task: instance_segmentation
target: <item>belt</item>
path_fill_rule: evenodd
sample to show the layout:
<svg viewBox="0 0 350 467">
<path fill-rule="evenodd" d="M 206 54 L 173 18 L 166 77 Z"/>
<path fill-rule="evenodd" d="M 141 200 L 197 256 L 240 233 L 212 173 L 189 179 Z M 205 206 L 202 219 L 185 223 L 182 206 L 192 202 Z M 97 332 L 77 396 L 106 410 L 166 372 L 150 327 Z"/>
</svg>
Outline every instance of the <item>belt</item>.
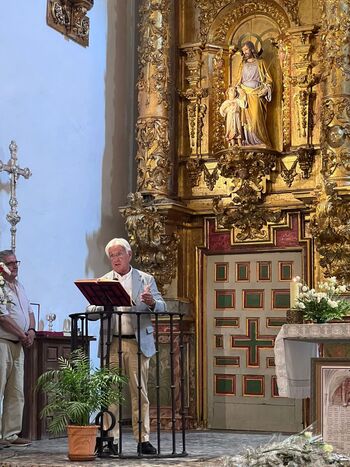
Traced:
<svg viewBox="0 0 350 467">
<path fill-rule="evenodd" d="M 0 340 L 4 340 L 15 344 L 17 344 L 20 342 L 17 340 L 13 340 L 5 338 L 0 338 Z"/>
<path fill-rule="evenodd" d="M 123 339 L 136 339 L 136 336 L 134 335 L 120 335 L 122 336 L 116 335 L 112 335 L 115 337 L 121 337 Z"/>
</svg>

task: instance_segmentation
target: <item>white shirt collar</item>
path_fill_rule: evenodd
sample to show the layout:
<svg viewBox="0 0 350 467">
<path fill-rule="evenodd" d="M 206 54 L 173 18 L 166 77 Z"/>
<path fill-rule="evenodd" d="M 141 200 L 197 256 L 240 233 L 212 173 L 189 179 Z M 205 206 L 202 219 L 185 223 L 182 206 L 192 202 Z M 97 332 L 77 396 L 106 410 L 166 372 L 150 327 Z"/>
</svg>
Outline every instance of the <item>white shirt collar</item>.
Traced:
<svg viewBox="0 0 350 467">
<path fill-rule="evenodd" d="M 130 269 L 128 273 L 124 275 L 121 275 L 115 271 L 113 271 L 113 277 L 117 279 L 122 282 L 126 281 L 130 279 L 132 275 L 133 268 L 130 265 Z"/>
</svg>

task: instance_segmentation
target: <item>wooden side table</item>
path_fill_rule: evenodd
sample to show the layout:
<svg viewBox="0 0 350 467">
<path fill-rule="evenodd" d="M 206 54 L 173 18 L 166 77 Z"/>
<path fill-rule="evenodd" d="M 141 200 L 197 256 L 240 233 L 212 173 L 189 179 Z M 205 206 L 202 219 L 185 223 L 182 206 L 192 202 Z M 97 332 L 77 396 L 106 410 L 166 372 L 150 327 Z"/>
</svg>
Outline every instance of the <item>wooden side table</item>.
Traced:
<svg viewBox="0 0 350 467">
<path fill-rule="evenodd" d="M 58 358 L 62 356 L 66 357 L 71 351 L 71 336 L 63 336 L 63 333 L 47 332 L 43 332 L 36 335 L 33 345 L 30 349 L 25 349 L 24 382 L 25 402 L 22 429 L 22 436 L 33 440 L 44 439 L 49 437 L 47 430 L 47 421 L 40 418 L 40 414 L 45 402 L 45 396 L 39 391 L 35 390 L 37 380 L 39 376 L 47 370 L 56 369 L 58 366 Z"/>
<path fill-rule="evenodd" d="M 40 419 L 40 413 L 46 401 L 46 396 L 39 391 L 35 390 L 37 380 L 40 375 L 46 371 L 58 368 L 58 359 L 61 357 L 67 357 L 71 351 L 71 335 L 64 336 L 62 332 L 54 332 L 45 331 L 37 333 L 33 345 L 30 349 L 25 349 L 24 380 L 25 403 L 24 410 L 22 428 L 22 436 L 34 440 L 45 439 L 49 438 L 49 434 L 47 430 L 47 419 Z M 89 336 L 88 342 L 95 339 Z"/>
</svg>

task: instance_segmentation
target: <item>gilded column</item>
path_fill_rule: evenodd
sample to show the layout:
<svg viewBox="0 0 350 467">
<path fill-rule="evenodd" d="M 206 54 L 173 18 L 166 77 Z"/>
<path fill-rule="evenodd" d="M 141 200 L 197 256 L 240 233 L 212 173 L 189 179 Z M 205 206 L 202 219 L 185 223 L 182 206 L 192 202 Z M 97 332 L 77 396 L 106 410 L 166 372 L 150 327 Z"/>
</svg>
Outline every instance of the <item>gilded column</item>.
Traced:
<svg viewBox="0 0 350 467">
<path fill-rule="evenodd" d="M 169 121 L 170 107 L 169 77 L 170 73 L 170 0 L 142 0 L 139 11 L 140 21 L 139 25 L 140 41 L 139 51 L 138 102 L 138 118 L 136 127 L 137 149 L 137 192 L 153 194 L 156 198 L 168 197 L 170 189 L 170 176 L 172 167 L 170 151 Z"/>
<path fill-rule="evenodd" d="M 323 184 L 317 195 L 317 204 L 315 212 L 310 221 L 310 230 L 315 239 L 316 247 L 320 257 L 320 264 L 326 276 L 334 276 L 347 282 L 350 282 L 350 212 L 349 208 L 350 190 L 350 75 L 349 54 L 350 32 L 350 0 L 322 0 L 322 29 L 321 33 L 324 89 L 321 111 L 321 131 L 320 144 L 321 148 Z"/>
<path fill-rule="evenodd" d="M 137 155 L 137 191 L 128 195 L 128 206 L 121 208 L 136 264 L 141 264 L 143 270 L 155 275 L 159 289 L 164 293 L 176 275 L 177 269 L 177 253 L 179 238 L 176 232 L 176 224 L 169 219 L 174 203 L 171 198 L 174 191 L 173 176 L 173 163 L 171 139 L 172 115 L 173 111 L 171 89 L 173 67 L 171 38 L 173 35 L 174 2 L 170 0 L 141 0 L 139 10 L 138 82 L 138 119 L 136 125 Z"/>
<path fill-rule="evenodd" d="M 321 145 L 323 168 L 323 172 L 326 178 L 336 183 L 336 191 L 343 194 L 349 193 L 350 177 L 350 76 L 349 54 L 350 34 L 350 0 L 322 0 L 322 30 L 323 64 L 325 71 L 325 90 L 322 105 L 322 118 Z"/>
</svg>

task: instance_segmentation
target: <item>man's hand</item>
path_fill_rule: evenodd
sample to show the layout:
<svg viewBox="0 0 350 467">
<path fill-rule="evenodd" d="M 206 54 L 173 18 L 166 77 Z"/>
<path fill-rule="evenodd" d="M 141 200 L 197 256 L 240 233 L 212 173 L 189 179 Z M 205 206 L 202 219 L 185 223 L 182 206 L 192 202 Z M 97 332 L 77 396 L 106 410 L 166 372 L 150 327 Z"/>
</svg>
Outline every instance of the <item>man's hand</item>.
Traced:
<svg viewBox="0 0 350 467">
<path fill-rule="evenodd" d="M 32 346 L 33 343 L 35 338 L 35 331 L 33 329 L 29 329 L 31 330 L 28 330 L 26 334 L 27 334 L 27 337 L 28 347 Z"/>
<path fill-rule="evenodd" d="M 22 346 L 26 348 L 30 346 L 30 342 L 29 338 L 27 334 L 22 335 L 24 336 L 21 335 L 19 338 L 19 339 L 22 344 Z"/>
<path fill-rule="evenodd" d="M 22 343 L 23 347 L 28 348 L 32 346 L 34 341 L 35 336 L 35 332 L 32 330 L 30 330 L 27 332 L 22 336 L 20 336 L 20 342 Z"/>
<path fill-rule="evenodd" d="M 152 294 L 150 290 L 150 285 L 146 285 L 144 290 L 142 294 L 140 296 L 141 301 L 143 302 L 150 307 L 152 307 L 155 305 L 155 301 Z"/>
</svg>

